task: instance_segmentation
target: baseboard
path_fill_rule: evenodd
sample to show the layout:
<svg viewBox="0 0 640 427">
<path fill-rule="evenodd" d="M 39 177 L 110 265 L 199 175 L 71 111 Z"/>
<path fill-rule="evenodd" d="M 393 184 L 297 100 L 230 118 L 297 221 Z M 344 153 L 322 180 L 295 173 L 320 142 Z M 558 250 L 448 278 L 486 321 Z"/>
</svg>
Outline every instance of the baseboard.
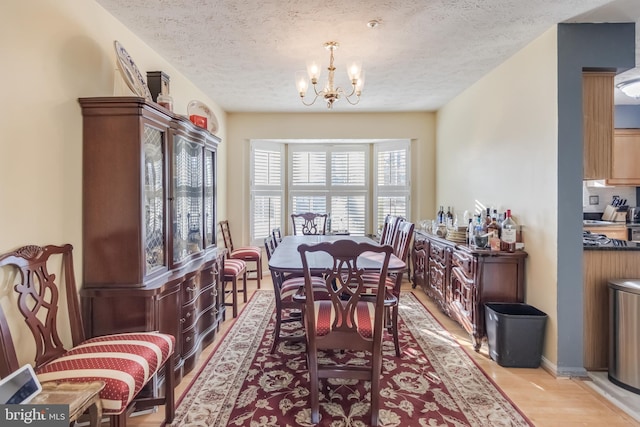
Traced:
<svg viewBox="0 0 640 427">
<path fill-rule="evenodd" d="M 583 367 L 565 367 L 558 369 L 557 365 L 553 363 L 547 359 L 543 356 L 541 359 L 541 367 L 552 375 L 557 378 L 589 378 L 587 370 Z"/>
</svg>

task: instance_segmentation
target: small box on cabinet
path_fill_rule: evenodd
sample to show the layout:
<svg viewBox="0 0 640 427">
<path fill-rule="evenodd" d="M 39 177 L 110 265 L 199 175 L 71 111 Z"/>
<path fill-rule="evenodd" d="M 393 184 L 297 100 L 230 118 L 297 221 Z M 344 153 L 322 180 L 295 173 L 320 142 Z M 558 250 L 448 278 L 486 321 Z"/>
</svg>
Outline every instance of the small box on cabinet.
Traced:
<svg viewBox="0 0 640 427">
<path fill-rule="evenodd" d="M 197 126 L 202 128 L 207 129 L 207 118 L 202 116 L 196 115 L 190 115 L 189 117 L 190 121 L 196 125 Z"/>
</svg>

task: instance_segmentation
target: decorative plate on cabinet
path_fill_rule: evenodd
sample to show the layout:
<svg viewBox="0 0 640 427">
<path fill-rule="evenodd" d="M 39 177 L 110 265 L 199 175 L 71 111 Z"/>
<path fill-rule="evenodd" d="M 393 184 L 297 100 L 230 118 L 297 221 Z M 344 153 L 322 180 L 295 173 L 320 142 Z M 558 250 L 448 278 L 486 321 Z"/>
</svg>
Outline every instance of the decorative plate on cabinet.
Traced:
<svg viewBox="0 0 640 427">
<path fill-rule="evenodd" d="M 114 46 L 118 62 L 118 67 L 128 87 L 138 96 L 143 97 L 149 101 L 152 101 L 152 97 L 145 80 L 131 57 L 123 46 L 115 39 Z"/>
<path fill-rule="evenodd" d="M 193 100 L 188 103 L 187 110 L 187 114 L 191 120 L 191 116 L 199 116 L 207 118 L 207 129 L 212 133 L 217 132 L 219 124 L 215 115 L 211 109 L 205 104 L 197 100 Z"/>
</svg>

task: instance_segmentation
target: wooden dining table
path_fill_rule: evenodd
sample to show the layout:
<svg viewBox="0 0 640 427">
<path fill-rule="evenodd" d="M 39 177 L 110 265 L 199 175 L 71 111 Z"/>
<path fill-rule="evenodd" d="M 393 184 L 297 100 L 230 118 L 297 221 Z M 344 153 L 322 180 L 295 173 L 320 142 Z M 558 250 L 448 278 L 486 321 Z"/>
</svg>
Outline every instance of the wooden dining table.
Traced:
<svg viewBox="0 0 640 427">
<path fill-rule="evenodd" d="M 333 235 L 292 235 L 288 236 L 284 236 L 282 241 L 278 245 L 269 261 L 269 268 L 275 271 L 287 273 L 303 273 L 303 269 L 301 257 L 298 251 L 299 245 L 342 240 L 351 240 L 359 243 L 364 242 L 372 244 L 377 244 L 376 240 L 363 236 Z M 311 272 L 320 273 L 326 269 L 332 267 L 332 259 L 327 253 L 321 252 L 307 253 L 307 258 Z M 358 265 L 365 270 L 369 270 L 376 271 L 380 269 L 383 259 L 383 255 L 379 253 L 369 253 L 365 252 L 358 259 Z M 406 268 L 406 263 L 392 253 L 387 272 L 391 273 L 404 271 Z"/>
</svg>

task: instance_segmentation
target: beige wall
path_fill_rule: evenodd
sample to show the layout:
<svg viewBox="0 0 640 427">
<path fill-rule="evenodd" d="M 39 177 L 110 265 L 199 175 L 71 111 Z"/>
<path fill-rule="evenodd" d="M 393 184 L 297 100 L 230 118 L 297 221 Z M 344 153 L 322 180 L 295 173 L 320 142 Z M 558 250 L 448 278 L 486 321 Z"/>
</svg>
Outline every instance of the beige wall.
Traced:
<svg viewBox="0 0 640 427">
<path fill-rule="evenodd" d="M 312 113 L 314 107 L 309 107 L 309 113 L 285 114 L 232 113 L 228 115 L 228 138 L 227 179 L 229 183 L 227 199 L 228 212 L 219 214 L 220 219 L 228 218 L 234 235 L 234 240 L 246 245 L 249 241 L 249 141 L 253 139 L 411 139 L 411 166 L 412 176 L 411 213 L 410 218 L 415 221 L 434 216 L 435 160 L 435 113 L 420 113 Z"/>
<path fill-rule="evenodd" d="M 171 77 L 171 89 L 177 113 L 186 114 L 186 104 L 193 99 L 199 99 L 213 108 L 222 127 L 218 135 L 225 139 L 225 115 L 216 104 L 148 46 L 93 1 L 63 0 L 3 0 L 0 4 L 0 53 L 3 59 L 0 74 L 3 83 L 0 122 L 2 134 L 0 141 L 0 254 L 29 243 L 38 245 L 71 243 L 74 247 L 76 275 L 80 283 L 82 252 L 81 238 L 82 228 L 82 119 L 77 97 L 130 95 L 117 70 L 113 41 L 118 39 L 133 58 L 144 76 L 147 71 L 162 70 Z M 0 271 L 0 298 L 10 291 Z M 218 176 L 220 189 L 226 187 L 225 174 Z M 219 202 L 223 212 L 225 200 L 222 196 Z M 226 157 L 223 146 L 219 157 Z"/>
<path fill-rule="evenodd" d="M 502 209 L 512 209 L 516 221 L 524 226 L 524 240 L 529 257 L 526 266 L 526 302 L 549 314 L 543 357 L 555 365 L 557 359 L 557 255 L 556 251 L 557 229 L 557 31 L 554 27 L 483 78 L 439 111 L 437 122 L 437 150 L 436 203 L 455 206 L 457 210 L 472 210 L 476 204 L 495 206 Z"/>
</svg>

